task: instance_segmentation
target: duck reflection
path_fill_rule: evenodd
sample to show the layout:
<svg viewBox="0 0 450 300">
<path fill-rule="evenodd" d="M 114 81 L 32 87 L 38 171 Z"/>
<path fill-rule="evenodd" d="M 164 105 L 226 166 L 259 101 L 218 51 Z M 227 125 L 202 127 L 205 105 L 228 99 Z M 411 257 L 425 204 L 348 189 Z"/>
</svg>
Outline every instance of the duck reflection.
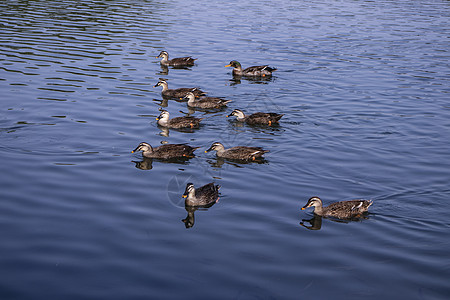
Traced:
<svg viewBox="0 0 450 300">
<path fill-rule="evenodd" d="M 195 217 L 194 212 L 199 209 L 206 210 L 213 205 L 218 202 L 219 198 L 219 193 L 220 185 L 215 185 L 214 183 L 210 183 L 196 189 L 195 188 L 193 183 L 187 183 L 185 191 L 182 197 L 185 198 L 185 208 L 188 213 L 186 218 L 182 220 L 185 224 L 185 228 L 190 228 L 194 226 L 195 221 Z"/>
<path fill-rule="evenodd" d="M 189 133 L 193 133 L 198 129 L 194 128 L 181 128 L 177 129 L 173 128 L 169 129 L 169 128 L 158 125 L 158 129 L 160 129 L 159 136 L 169 137 L 171 129 L 172 130 L 174 130 L 178 132 Z"/>
<path fill-rule="evenodd" d="M 270 76 L 268 77 L 249 77 L 245 76 L 233 75 L 232 79 L 228 80 L 230 81 L 230 86 L 234 86 L 242 83 L 241 80 L 241 79 L 245 79 L 247 81 L 251 84 L 267 84 L 275 80 L 275 77 Z"/>
<path fill-rule="evenodd" d="M 202 211 L 206 211 L 216 203 L 217 202 L 213 202 L 213 203 L 203 206 L 191 206 L 185 205 L 185 210 L 187 211 L 187 215 L 185 219 L 182 219 L 182 221 L 185 225 L 186 228 L 190 228 L 194 226 L 195 222 L 195 211 L 199 210 Z"/>
<path fill-rule="evenodd" d="M 323 217 L 316 214 L 314 214 L 313 218 L 309 219 L 302 219 L 302 220 L 299 224 L 304 227 L 310 230 L 320 230 L 322 226 L 322 219 L 324 218 L 330 220 L 334 222 L 340 223 L 361 222 L 362 220 L 366 220 L 369 219 L 368 212 L 357 217 L 354 217 L 346 219 L 341 219 L 330 217 Z M 309 226 L 305 224 L 305 223 L 309 223 Z"/>
<path fill-rule="evenodd" d="M 230 159 L 226 159 L 221 157 L 217 157 L 214 159 L 207 159 L 207 162 L 214 168 L 222 168 L 223 164 L 231 165 L 238 168 L 243 168 L 243 165 L 252 164 L 256 163 L 257 164 L 266 164 L 270 163 L 265 159 L 264 158 L 260 158 L 250 161 L 246 160 Z"/>
<path fill-rule="evenodd" d="M 176 164 L 185 165 L 189 164 L 189 160 L 193 157 L 180 158 L 164 159 L 156 159 L 143 157 L 142 161 L 132 161 L 132 163 L 134 163 L 136 168 L 143 170 L 151 170 L 153 167 L 153 162 L 156 161 L 161 163 Z"/>
<path fill-rule="evenodd" d="M 158 75 L 168 75 L 169 73 L 169 67 L 166 65 L 160 64 L 161 70 L 161 71 L 156 74 Z M 170 66 L 171 69 L 182 69 L 192 71 L 192 68 L 187 66 Z"/>
<path fill-rule="evenodd" d="M 317 215 L 314 215 L 312 219 L 302 219 L 302 222 L 301 220 L 300 225 L 308 229 L 313 230 L 320 230 L 322 225 L 322 217 Z M 304 224 L 306 222 L 310 224 L 310 226 L 308 226 Z"/>
</svg>

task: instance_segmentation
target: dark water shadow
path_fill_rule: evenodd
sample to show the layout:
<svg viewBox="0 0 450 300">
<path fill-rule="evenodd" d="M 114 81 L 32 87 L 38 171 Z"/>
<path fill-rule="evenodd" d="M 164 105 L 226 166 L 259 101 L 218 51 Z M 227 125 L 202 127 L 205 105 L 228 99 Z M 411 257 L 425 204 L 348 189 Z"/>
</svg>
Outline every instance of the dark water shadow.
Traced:
<svg viewBox="0 0 450 300">
<path fill-rule="evenodd" d="M 191 206 L 185 205 L 185 210 L 187 211 L 187 215 L 186 218 L 181 220 L 185 225 L 186 229 L 191 228 L 194 226 L 195 222 L 195 211 L 199 210 L 203 211 L 207 211 L 207 210 L 218 202 L 218 199 L 217 201 L 204 206 Z"/>
<path fill-rule="evenodd" d="M 235 86 L 233 85 L 241 84 L 242 79 L 246 80 L 247 81 L 252 84 L 267 84 L 276 80 L 276 77 L 274 76 L 255 77 L 249 76 L 241 76 L 233 75 L 233 78 L 229 80 L 230 82 L 230 86 Z"/>
<path fill-rule="evenodd" d="M 216 156 L 215 159 L 207 159 L 207 161 L 212 167 L 217 168 L 221 168 L 225 164 L 235 166 L 233 167 L 243 168 L 243 165 L 254 164 L 252 163 L 259 164 L 267 164 L 270 162 L 269 161 L 263 158 L 259 158 L 254 160 L 245 160 L 231 159 L 227 159 L 219 157 Z"/>
<path fill-rule="evenodd" d="M 188 133 L 193 133 L 197 130 L 198 130 L 203 126 L 201 125 L 200 124 L 199 128 L 170 128 L 158 125 L 157 126 L 160 130 L 159 136 L 160 135 L 165 137 L 169 137 L 171 129 L 172 130 L 179 132 Z"/>
<path fill-rule="evenodd" d="M 326 219 L 339 223 L 345 223 L 347 224 L 353 222 L 362 222 L 363 220 L 367 220 L 371 217 L 369 217 L 369 213 L 365 213 L 360 216 L 346 219 L 341 219 L 329 217 L 324 217 L 314 214 L 312 219 L 302 219 L 302 220 L 299 224 L 304 227 L 310 230 L 320 230 L 322 226 L 322 219 Z M 309 225 L 304 224 L 309 222 Z"/>
<path fill-rule="evenodd" d="M 143 170 L 151 170 L 153 167 L 153 163 L 154 161 L 162 163 L 173 164 L 178 164 L 185 165 L 189 164 L 189 160 L 194 157 L 190 157 L 177 158 L 167 159 L 156 159 L 152 158 L 142 157 L 142 161 L 132 161 L 130 162 L 134 163 L 136 168 Z"/>
<path fill-rule="evenodd" d="M 179 69 L 192 71 L 192 66 L 169 66 L 161 64 L 160 63 L 161 71 L 156 73 L 156 75 L 168 75 L 169 73 L 169 69 L 176 69 L 181 70 Z"/>
</svg>

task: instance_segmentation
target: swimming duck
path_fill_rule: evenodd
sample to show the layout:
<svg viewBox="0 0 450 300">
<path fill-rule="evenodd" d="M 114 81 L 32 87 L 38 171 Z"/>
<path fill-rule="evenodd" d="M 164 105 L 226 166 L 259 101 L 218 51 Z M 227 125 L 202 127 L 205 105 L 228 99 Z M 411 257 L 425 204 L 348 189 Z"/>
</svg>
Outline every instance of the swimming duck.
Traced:
<svg viewBox="0 0 450 300">
<path fill-rule="evenodd" d="M 370 205 L 374 202 L 370 200 L 353 200 L 337 202 L 333 203 L 326 207 L 323 207 L 322 200 L 318 197 L 313 197 L 308 200 L 307 204 L 301 209 L 303 210 L 310 207 L 314 207 L 314 213 L 320 216 L 327 217 L 333 217 L 341 219 L 350 219 L 359 216 L 367 211 Z"/>
<path fill-rule="evenodd" d="M 197 88 L 186 88 L 170 89 L 168 88 L 168 84 L 166 80 L 160 78 L 159 82 L 155 85 L 153 86 L 155 87 L 162 86 L 162 92 L 161 92 L 163 97 L 172 98 L 177 98 L 182 99 L 188 92 L 192 92 L 196 97 L 199 97 L 206 94 L 206 93 Z"/>
<path fill-rule="evenodd" d="M 216 142 L 211 145 L 211 147 L 204 152 L 206 153 L 213 150 L 217 152 L 217 157 L 228 159 L 241 160 L 249 160 L 253 161 L 257 159 L 262 157 L 265 153 L 270 152 L 259 147 L 237 146 L 227 149 L 224 148 L 223 144 L 219 143 L 220 142 Z"/>
<path fill-rule="evenodd" d="M 141 142 L 131 153 L 134 153 L 138 151 L 142 151 L 142 155 L 147 158 L 167 159 L 176 158 L 191 157 L 196 156 L 192 153 L 200 147 L 192 147 L 186 144 L 165 144 L 154 148 L 149 144 L 145 142 Z"/>
<path fill-rule="evenodd" d="M 174 58 L 170 60 L 169 59 L 169 55 L 167 51 L 161 51 L 159 55 L 155 58 L 161 58 L 161 62 L 159 62 L 163 65 L 172 66 L 193 66 L 195 62 L 196 59 L 195 59 L 191 57 L 186 57 Z"/>
<path fill-rule="evenodd" d="M 272 124 L 276 123 L 280 120 L 283 115 L 284 114 L 258 112 L 250 115 L 245 116 L 244 112 L 238 109 L 234 109 L 227 117 L 234 116 L 236 116 L 236 119 L 241 122 L 245 122 L 250 125 L 267 125 L 271 126 Z"/>
<path fill-rule="evenodd" d="M 232 67 L 234 68 L 232 72 L 233 76 L 259 76 L 263 77 L 267 76 L 271 76 L 273 71 L 277 70 L 276 68 L 272 68 L 267 65 L 259 66 L 254 66 L 244 69 L 243 70 L 241 65 L 238 61 L 234 60 L 224 67 Z"/>
<path fill-rule="evenodd" d="M 188 100 L 187 104 L 189 107 L 207 109 L 217 109 L 225 107 L 232 100 L 225 100 L 221 98 L 215 97 L 208 97 L 204 96 L 199 98 L 200 99 L 195 99 L 195 97 L 194 93 L 190 92 L 188 92 L 184 98 L 184 99 Z"/>
<path fill-rule="evenodd" d="M 200 125 L 200 121 L 204 119 L 202 118 L 198 118 L 191 116 L 187 116 L 177 117 L 170 119 L 169 118 L 170 115 L 168 111 L 162 110 L 160 114 L 156 119 L 158 121 L 157 124 L 164 127 L 172 128 L 176 129 L 185 128 L 198 128 Z"/>
<path fill-rule="evenodd" d="M 214 185 L 214 183 L 210 183 L 203 186 L 195 190 L 193 183 L 187 183 L 185 191 L 182 197 L 185 198 L 185 206 L 206 206 L 210 204 L 218 201 L 220 185 Z"/>
</svg>

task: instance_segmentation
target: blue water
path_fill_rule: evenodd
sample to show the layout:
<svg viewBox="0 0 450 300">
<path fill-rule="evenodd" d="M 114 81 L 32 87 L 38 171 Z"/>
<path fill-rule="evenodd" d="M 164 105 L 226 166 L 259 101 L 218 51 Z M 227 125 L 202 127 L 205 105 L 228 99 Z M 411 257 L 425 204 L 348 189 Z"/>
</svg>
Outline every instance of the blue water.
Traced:
<svg viewBox="0 0 450 300">
<path fill-rule="evenodd" d="M 450 294 L 450 181 L 449 28 L 450 7 L 448 1 L 258 1 L 240 2 L 198 1 L 3 1 L 0 5 L 0 92 L 0 175 L 0 299 L 303 299 L 311 296 L 320 299 L 447 299 Z M 202 128 L 193 132 L 161 131 L 155 120 L 161 107 L 178 117 L 189 111 L 185 102 L 163 101 L 160 88 L 153 88 L 160 78 L 167 78 L 170 88 L 198 86 L 212 96 L 220 96 L 233 101 L 226 110 L 212 113 L 195 112 L 193 116 L 204 117 Z M 312 210 L 299 210 L 311 196 L 319 196 L 327 203 L 358 198 L 374 200 L 366 219 L 353 222 L 337 222 L 327 219 L 313 221 Z M 184 143 L 199 147 L 196 157 L 184 163 L 149 162 L 130 152 L 143 140 L 157 147 L 161 142 Z M 252 145 L 270 150 L 264 163 L 243 164 L 217 161 L 213 153 L 203 153 L 216 140 L 227 146 Z M 221 185 L 221 200 L 210 208 L 186 211 L 181 196 L 188 181 L 200 186 L 213 181 Z M 279 125 L 272 128 L 240 126 L 225 116 L 236 107 L 248 112 L 269 111 L 285 114 Z M 223 66 L 236 59 L 245 67 L 266 63 L 278 69 L 270 80 L 232 80 L 231 70 Z M 173 57 L 190 55 L 198 59 L 195 67 L 163 70 L 155 56 L 164 49 Z M 188 229 L 182 221 L 189 216 L 192 224 Z"/>
</svg>

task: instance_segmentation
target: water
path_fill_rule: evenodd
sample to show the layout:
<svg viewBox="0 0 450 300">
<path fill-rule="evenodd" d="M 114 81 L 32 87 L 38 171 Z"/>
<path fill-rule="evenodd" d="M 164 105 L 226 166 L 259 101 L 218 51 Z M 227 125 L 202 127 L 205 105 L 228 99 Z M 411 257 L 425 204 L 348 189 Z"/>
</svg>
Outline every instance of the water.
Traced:
<svg viewBox="0 0 450 300">
<path fill-rule="evenodd" d="M 0 61 L 1 114 L 0 249 L 0 294 L 2 299 L 293 299 L 309 297 L 359 299 L 442 299 L 450 296 L 450 221 L 449 90 L 449 25 L 450 7 L 448 1 L 258 1 L 244 2 L 196 1 L 5 1 L 1 2 Z M 234 100 L 226 111 L 194 114 L 205 118 L 203 127 L 190 133 L 175 131 L 163 133 L 154 122 L 162 106 L 176 116 L 188 111 L 184 102 L 162 101 L 159 88 L 152 88 L 161 76 L 169 80 L 169 88 L 198 86 L 212 95 Z M 323 219 L 319 230 L 307 230 L 313 212 L 300 210 L 310 196 L 319 195 L 326 203 L 357 198 L 374 200 L 367 220 L 345 223 Z M 140 162 L 140 156 L 129 153 L 143 140 L 155 146 L 164 141 L 200 146 L 196 157 L 184 163 Z M 227 145 L 258 145 L 270 150 L 264 164 L 219 163 L 206 149 L 217 140 Z M 189 180 L 198 186 L 213 181 L 222 186 L 220 202 L 209 208 L 186 212 L 180 195 Z M 235 107 L 248 112 L 271 111 L 285 114 L 277 128 L 240 127 L 225 117 Z M 271 81 L 231 81 L 231 70 L 223 67 L 235 58 L 245 67 L 264 63 L 278 68 Z M 189 69 L 163 71 L 155 57 L 164 48 L 174 57 L 188 55 L 198 58 L 197 65 Z M 192 228 L 181 221 L 189 215 Z"/>
</svg>

